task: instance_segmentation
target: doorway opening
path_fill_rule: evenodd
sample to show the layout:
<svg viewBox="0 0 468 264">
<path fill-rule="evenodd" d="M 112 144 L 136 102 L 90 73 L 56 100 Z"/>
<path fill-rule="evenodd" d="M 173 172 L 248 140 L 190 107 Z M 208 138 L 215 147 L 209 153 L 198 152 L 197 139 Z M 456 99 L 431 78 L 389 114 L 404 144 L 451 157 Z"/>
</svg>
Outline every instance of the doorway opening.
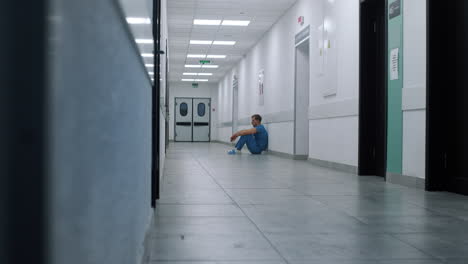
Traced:
<svg viewBox="0 0 468 264">
<path fill-rule="evenodd" d="M 174 130 L 174 138 L 175 142 L 209 142 L 211 138 L 210 136 L 211 118 L 211 98 L 179 98 L 179 97 L 175 99 L 175 107 L 174 111 L 175 115 Z"/>
<path fill-rule="evenodd" d="M 232 112 L 232 134 L 236 133 L 238 130 L 238 113 L 239 97 L 238 92 L 239 94 L 238 84 L 238 80 L 237 75 L 234 75 L 233 78 L 232 85 L 233 89 L 233 93 Z"/>
<path fill-rule="evenodd" d="M 309 149 L 309 121 L 308 114 L 309 110 L 310 68 L 310 45 L 309 39 L 307 39 L 296 46 L 295 57 L 295 92 L 294 115 L 294 159 L 308 159 Z"/>
<path fill-rule="evenodd" d="M 468 195 L 468 175 L 465 170 L 468 162 L 468 121 L 468 92 L 466 88 L 468 84 L 468 52 L 465 48 L 468 44 L 468 19 L 465 14 L 468 10 L 468 3 L 463 0 L 456 0 L 449 3 L 440 1 L 429 0 L 427 21 L 428 31 L 427 68 L 426 155 L 426 189 L 430 191 L 446 191 Z"/>
<path fill-rule="evenodd" d="M 161 22 L 161 0 L 153 0 L 153 26 L 152 30 L 154 41 L 154 49 L 153 51 L 154 55 L 155 75 L 152 94 L 152 158 L 151 193 L 151 205 L 154 209 L 156 206 L 156 202 L 160 197 L 160 98 L 161 94 L 160 75 L 160 56 Z"/>
<path fill-rule="evenodd" d="M 379 176 L 386 177 L 386 139 L 387 117 L 387 75 L 386 56 L 387 52 L 386 37 L 386 0 L 367 0 L 361 1 L 360 8 L 360 84 L 359 107 L 359 148 L 358 175 Z"/>
</svg>

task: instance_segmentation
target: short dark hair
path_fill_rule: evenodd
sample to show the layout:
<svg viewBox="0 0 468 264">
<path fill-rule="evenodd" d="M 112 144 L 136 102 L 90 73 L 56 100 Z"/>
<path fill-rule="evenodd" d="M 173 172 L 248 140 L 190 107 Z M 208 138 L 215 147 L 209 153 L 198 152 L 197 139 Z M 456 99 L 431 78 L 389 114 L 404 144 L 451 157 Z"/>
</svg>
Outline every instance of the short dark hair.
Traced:
<svg viewBox="0 0 468 264">
<path fill-rule="evenodd" d="M 259 114 L 256 114 L 252 115 L 252 119 L 253 117 L 254 119 L 259 121 L 261 124 L 262 120 L 262 118 Z"/>
</svg>

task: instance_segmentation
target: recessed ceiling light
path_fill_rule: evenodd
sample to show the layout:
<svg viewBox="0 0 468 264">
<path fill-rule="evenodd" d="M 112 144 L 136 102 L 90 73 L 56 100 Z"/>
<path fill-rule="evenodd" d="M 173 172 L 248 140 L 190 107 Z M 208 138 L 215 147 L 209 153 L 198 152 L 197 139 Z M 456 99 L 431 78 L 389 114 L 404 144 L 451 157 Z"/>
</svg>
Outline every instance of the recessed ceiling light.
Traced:
<svg viewBox="0 0 468 264">
<path fill-rule="evenodd" d="M 154 75 L 154 72 L 147 72 L 151 75 Z"/>
<path fill-rule="evenodd" d="M 198 73 L 199 76 L 211 76 L 214 74 L 212 73 Z"/>
<path fill-rule="evenodd" d="M 216 65 L 203 65 L 202 68 L 217 68 L 220 66 Z"/>
<path fill-rule="evenodd" d="M 199 19 L 195 19 L 194 21 L 194 25 L 219 25 L 221 24 L 221 20 L 211 20 Z"/>
<path fill-rule="evenodd" d="M 236 41 L 213 41 L 213 45 L 235 45 L 236 43 Z"/>
<path fill-rule="evenodd" d="M 128 24 L 151 24 L 151 22 L 150 18 L 140 17 L 127 17 L 126 19 Z"/>
<path fill-rule="evenodd" d="M 145 64 L 146 67 L 154 67 L 154 64 Z"/>
<path fill-rule="evenodd" d="M 186 68 L 201 68 L 201 65 L 185 65 Z"/>
<path fill-rule="evenodd" d="M 183 75 L 188 75 L 195 76 L 198 74 L 196 73 L 183 73 Z"/>
<path fill-rule="evenodd" d="M 199 54 L 188 54 L 187 57 L 190 58 L 205 58 L 206 56 L 207 55 Z"/>
<path fill-rule="evenodd" d="M 224 20 L 222 23 L 223 26 L 248 26 L 250 23 L 250 21 L 242 20 Z"/>
<path fill-rule="evenodd" d="M 197 79 L 194 81 L 203 82 L 207 82 L 210 80 L 206 79 Z"/>
<path fill-rule="evenodd" d="M 223 59 L 227 57 L 226 55 L 208 55 L 207 58 L 218 58 Z"/>
<path fill-rule="evenodd" d="M 180 79 L 183 81 L 188 82 L 192 82 L 196 80 L 192 79 Z"/>
<path fill-rule="evenodd" d="M 141 44 L 152 44 L 154 43 L 153 39 L 136 39 L 136 43 Z"/>
<path fill-rule="evenodd" d="M 145 53 L 141 54 L 143 57 L 151 57 L 155 56 L 151 53 Z"/>
<path fill-rule="evenodd" d="M 213 41 L 199 40 L 190 40 L 190 44 L 201 45 L 209 45 L 213 44 Z"/>
</svg>

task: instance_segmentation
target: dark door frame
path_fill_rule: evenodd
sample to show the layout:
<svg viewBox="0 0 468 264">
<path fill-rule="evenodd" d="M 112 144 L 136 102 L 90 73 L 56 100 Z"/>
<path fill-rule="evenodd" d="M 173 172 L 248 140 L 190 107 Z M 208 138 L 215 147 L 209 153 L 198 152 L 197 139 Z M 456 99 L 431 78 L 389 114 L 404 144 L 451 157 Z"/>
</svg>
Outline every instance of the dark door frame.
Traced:
<svg viewBox="0 0 468 264">
<path fill-rule="evenodd" d="M 156 206 L 156 200 L 158 200 L 160 196 L 160 110 L 160 91 L 161 87 L 160 82 L 160 58 L 161 20 L 161 0 L 153 0 L 153 25 L 154 51 L 153 49 L 154 57 L 154 77 L 152 97 L 152 169 L 151 192 L 151 204 L 154 209 Z"/>
<path fill-rule="evenodd" d="M 25 1 L 0 1 L 0 34 L 2 38 L 0 45 L 0 201 L 0 263 L 36 263 L 41 264 L 50 263 L 48 253 L 50 244 L 48 238 L 48 193 L 49 181 L 47 169 L 48 146 L 47 142 L 48 104 L 49 91 L 47 85 L 48 67 L 47 63 L 48 59 L 47 47 L 48 39 L 48 0 L 27 0 Z"/>
<path fill-rule="evenodd" d="M 446 174 L 445 159 L 448 146 L 445 141 L 438 140 L 448 135 L 443 131 L 447 126 L 440 127 L 444 122 L 444 116 L 439 112 L 446 107 L 446 92 L 440 91 L 432 87 L 437 87 L 442 83 L 442 79 L 437 76 L 432 74 L 438 71 L 437 64 L 445 62 L 444 55 L 446 54 L 437 52 L 438 49 L 446 46 L 439 39 L 446 29 L 439 23 L 443 20 L 447 19 L 446 15 L 447 11 L 447 3 L 438 1 L 428 0 L 427 3 L 427 75 L 426 112 L 426 190 L 431 191 L 443 191 L 447 189 L 447 185 L 443 178 Z"/>
<path fill-rule="evenodd" d="M 358 165 L 358 175 L 374 175 L 386 177 L 387 139 L 387 112 L 388 62 L 387 54 L 388 52 L 388 41 L 387 0 L 363 0 L 360 4 L 360 34 L 359 93 L 359 142 Z M 380 37 L 379 41 L 382 45 L 380 48 L 380 55 L 376 55 L 382 66 L 380 80 L 383 91 L 379 93 L 369 96 L 369 89 L 375 88 L 368 84 L 367 75 L 368 68 L 373 66 L 368 65 L 366 53 L 368 51 L 366 38 L 369 36 L 363 30 L 366 23 L 366 12 L 367 8 L 364 6 L 372 2 L 381 4 L 383 14 L 380 23 L 376 27 L 380 26 Z M 372 132 L 375 139 L 371 141 L 368 136 L 369 130 L 374 128 L 375 126 L 376 130 Z M 372 100 L 376 101 L 375 109 L 369 110 L 368 105 Z M 367 116 L 373 113 L 374 110 L 376 114 L 375 118 Z M 380 111 L 375 111 L 379 108 Z"/>
<path fill-rule="evenodd" d="M 460 144 L 466 143 L 458 139 L 464 131 L 459 129 L 459 125 L 463 122 L 457 114 L 462 113 L 463 120 L 467 116 L 466 109 L 460 109 L 460 105 L 467 104 L 461 101 L 466 97 L 460 97 L 458 90 L 464 88 L 466 80 L 461 80 L 465 83 L 459 83 L 461 76 L 466 76 L 467 71 L 466 64 L 460 64 L 465 61 L 467 54 L 462 45 L 466 45 L 466 31 L 468 24 L 466 20 L 461 23 L 458 19 L 462 17 L 465 19 L 464 13 L 468 5 L 464 0 L 456 0 L 449 3 L 441 1 L 428 0 L 427 5 L 427 66 L 426 123 L 426 191 L 447 191 L 468 195 L 468 182 L 454 177 L 460 174 L 460 170 L 464 170 L 464 160 L 456 160 L 462 157 L 466 158 L 465 153 L 460 153 Z M 459 37 L 464 37 L 464 43 L 459 41 Z M 446 39 L 454 40 L 448 43 Z M 463 145 L 461 149 L 466 150 Z M 448 52 L 440 52 L 443 50 Z"/>
<path fill-rule="evenodd" d="M 166 79 L 165 86 L 165 108 L 166 114 L 165 125 L 166 123 L 165 132 L 165 152 L 167 152 L 167 149 L 169 145 L 169 117 L 170 119 L 169 113 L 170 115 L 169 108 L 169 80 L 168 76 L 169 72 L 168 65 L 169 67 L 168 60 L 168 39 L 165 40 L 166 47 L 165 52 L 166 52 L 165 57 L 166 62 L 165 65 L 165 70 L 166 68 L 165 75 L 165 81 Z"/>
<path fill-rule="evenodd" d="M 211 113 L 211 102 L 212 98 L 204 97 L 175 97 L 174 100 L 174 142 L 211 142 L 211 124 L 212 120 Z M 177 141 L 175 136 L 176 130 L 176 120 L 177 102 L 176 104 L 177 99 L 188 99 L 192 100 L 192 137 L 191 141 Z M 209 100 L 208 108 L 209 118 L 209 140 L 207 141 L 194 141 L 193 138 L 193 126 L 194 120 L 193 122 L 194 116 L 194 105 L 193 100 L 196 99 L 205 99 Z"/>
</svg>

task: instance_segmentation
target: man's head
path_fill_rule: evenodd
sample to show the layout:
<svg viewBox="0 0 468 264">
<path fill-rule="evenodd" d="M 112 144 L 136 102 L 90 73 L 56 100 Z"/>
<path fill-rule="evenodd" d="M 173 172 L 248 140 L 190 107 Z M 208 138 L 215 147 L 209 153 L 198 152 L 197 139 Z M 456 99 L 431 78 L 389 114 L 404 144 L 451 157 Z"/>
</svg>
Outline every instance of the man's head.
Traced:
<svg viewBox="0 0 468 264">
<path fill-rule="evenodd" d="M 261 124 L 262 120 L 262 117 L 260 115 L 256 114 L 252 116 L 251 119 L 251 124 L 255 127 Z"/>
</svg>

